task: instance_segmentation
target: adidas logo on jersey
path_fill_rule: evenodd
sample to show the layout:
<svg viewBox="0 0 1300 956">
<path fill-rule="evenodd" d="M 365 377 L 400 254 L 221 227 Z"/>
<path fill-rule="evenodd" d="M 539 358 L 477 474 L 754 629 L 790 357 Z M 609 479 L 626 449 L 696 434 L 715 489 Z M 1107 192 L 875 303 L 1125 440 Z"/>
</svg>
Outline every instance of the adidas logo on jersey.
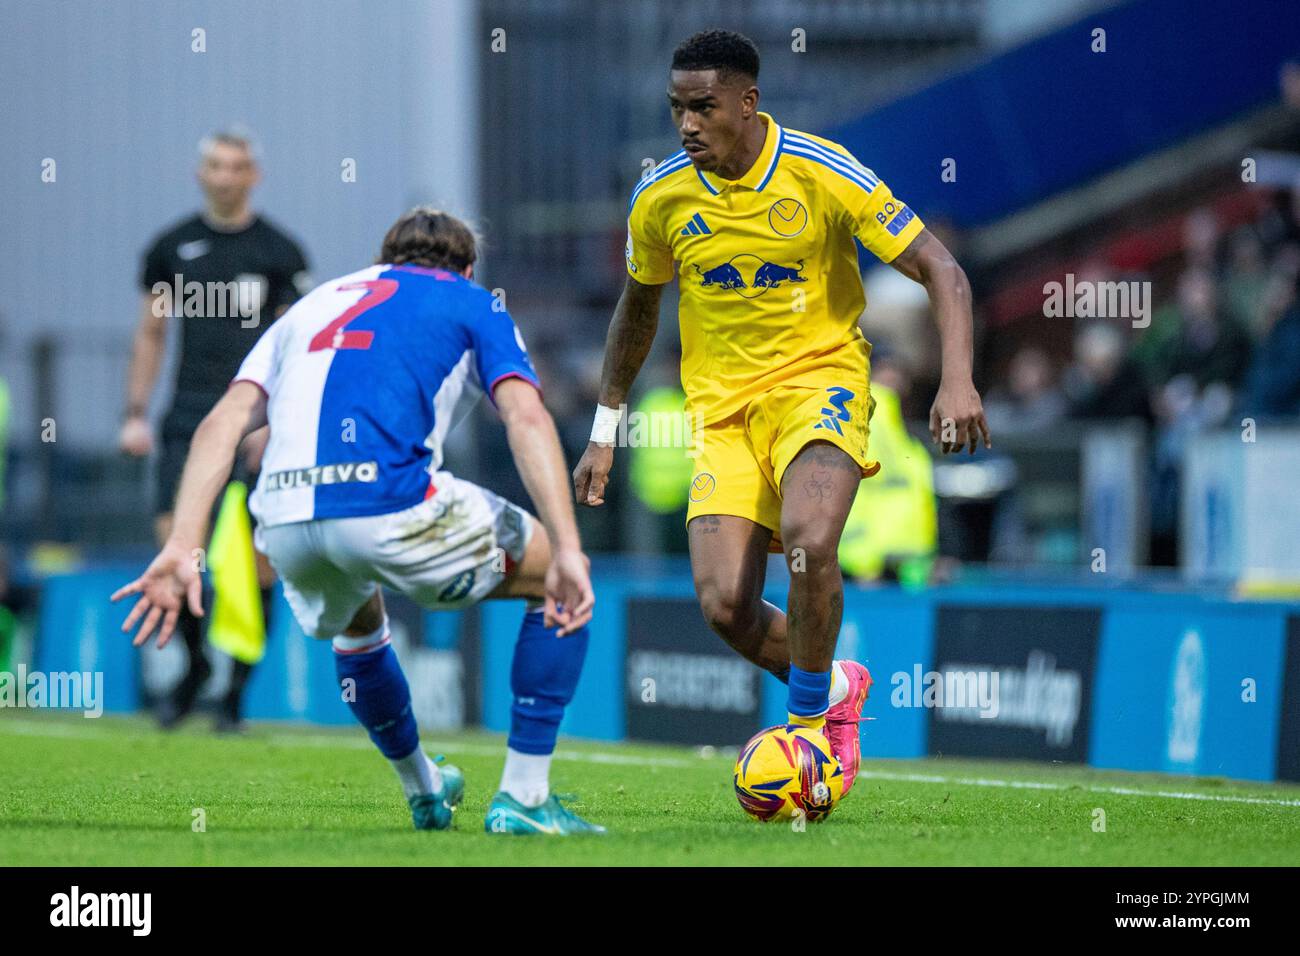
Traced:
<svg viewBox="0 0 1300 956">
<path fill-rule="evenodd" d="M 700 214 L 696 213 L 691 219 L 686 227 L 681 230 L 680 235 L 712 235 L 712 231 L 705 222 Z"/>
</svg>

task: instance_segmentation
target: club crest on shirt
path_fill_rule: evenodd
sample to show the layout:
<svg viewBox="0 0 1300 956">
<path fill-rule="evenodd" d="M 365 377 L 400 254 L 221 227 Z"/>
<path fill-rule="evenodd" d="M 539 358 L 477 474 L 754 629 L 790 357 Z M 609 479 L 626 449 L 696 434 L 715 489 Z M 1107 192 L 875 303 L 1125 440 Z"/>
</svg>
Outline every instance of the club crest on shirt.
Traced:
<svg viewBox="0 0 1300 956">
<path fill-rule="evenodd" d="M 784 238 L 789 238 L 799 235 L 808 224 L 808 213 L 806 207 L 796 199 L 790 198 L 784 198 L 775 202 L 770 208 L 768 214 L 768 224 L 776 234 Z"/>
</svg>

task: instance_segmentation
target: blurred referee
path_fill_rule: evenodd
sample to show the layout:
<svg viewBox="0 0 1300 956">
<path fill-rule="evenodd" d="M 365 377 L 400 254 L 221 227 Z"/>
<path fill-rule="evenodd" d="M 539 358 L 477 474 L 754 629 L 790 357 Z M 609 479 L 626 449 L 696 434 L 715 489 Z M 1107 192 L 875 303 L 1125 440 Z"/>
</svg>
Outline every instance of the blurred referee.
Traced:
<svg viewBox="0 0 1300 956">
<path fill-rule="evenodd" d="M 305 258 L 297 242 L 250 207 L 250 194 L 260 179 L 256 143 L 243 130 L 221 130 L 202 139 L 197 179 L 205 197 L 205 208 L 165 231 L 145 253 L 142 275 L 143 299 L 130 362 L 126 417 L 120 433 L 120 447 L 131 456 L 146 457 L 155 445 L 146 410 L 163 360 L 170 317 L 180 325 L 181 339 L 172 403 L 163 420 L 158 463 L 155 532 L 160 543 L 170 534 L 174 499 L 188 448 L 197 426 L 225 392 L 242 361 L 269 324 L 311 287 Z M 188 671 L 158 710 L 159 723 L 169 728 L 180 722 L 192 709 L 211 668 L 204 651 L 200 620 L 183 610 L 178 627 L 189 653 Z M 241 725 L 241 700 L 252 666 L 235 658 L 228 692 L 221 703 L 215 726 L 218 732 L 238 731 Z M 255 482 L 267 434 L 264 428 L 245 441 L 234 477 L 251 485 Z M 274 575 L 264 555 L 255 555 L 264 616 L 268 614 Z"/>
</svg>

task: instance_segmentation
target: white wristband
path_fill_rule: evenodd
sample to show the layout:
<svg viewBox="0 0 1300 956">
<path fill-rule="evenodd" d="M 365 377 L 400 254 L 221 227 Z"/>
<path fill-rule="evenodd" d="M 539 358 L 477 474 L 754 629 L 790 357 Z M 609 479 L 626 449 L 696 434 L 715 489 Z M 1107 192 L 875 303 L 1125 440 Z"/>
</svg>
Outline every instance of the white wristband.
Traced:
<svg viewBox="0 0 1300 956">
<path fill-rule="evenodd" d="M 621 420 L 622 408 L 611 408 L 598 404 L 591 432 L 590 441 L 597 444 L 608 445 L 616 444 L 618 426 Z"/>
</svg>

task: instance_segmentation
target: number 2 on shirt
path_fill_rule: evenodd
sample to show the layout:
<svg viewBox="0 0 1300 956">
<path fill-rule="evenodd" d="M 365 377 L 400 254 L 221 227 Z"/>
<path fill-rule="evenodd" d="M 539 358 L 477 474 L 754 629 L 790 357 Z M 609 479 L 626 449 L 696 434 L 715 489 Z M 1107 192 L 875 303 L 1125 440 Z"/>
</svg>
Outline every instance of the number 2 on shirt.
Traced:
<svg viewBox="0 0 1300 956">
<path fill-rule="evenodd" d="M 368 330 L 345 331 L 346 325 L 368 310 L 383 303 L 397 291 L 399 283 L 392 279 L 376 279 L 367 281 L 348 283 L 338 286 L 337 291 L 365 289 L 365 294 L 355 303 L 315 335 L 310 341 L 309 351 L 318 351 L 326 349 L 369 349 L 375 332 Z"/>
</svg>

